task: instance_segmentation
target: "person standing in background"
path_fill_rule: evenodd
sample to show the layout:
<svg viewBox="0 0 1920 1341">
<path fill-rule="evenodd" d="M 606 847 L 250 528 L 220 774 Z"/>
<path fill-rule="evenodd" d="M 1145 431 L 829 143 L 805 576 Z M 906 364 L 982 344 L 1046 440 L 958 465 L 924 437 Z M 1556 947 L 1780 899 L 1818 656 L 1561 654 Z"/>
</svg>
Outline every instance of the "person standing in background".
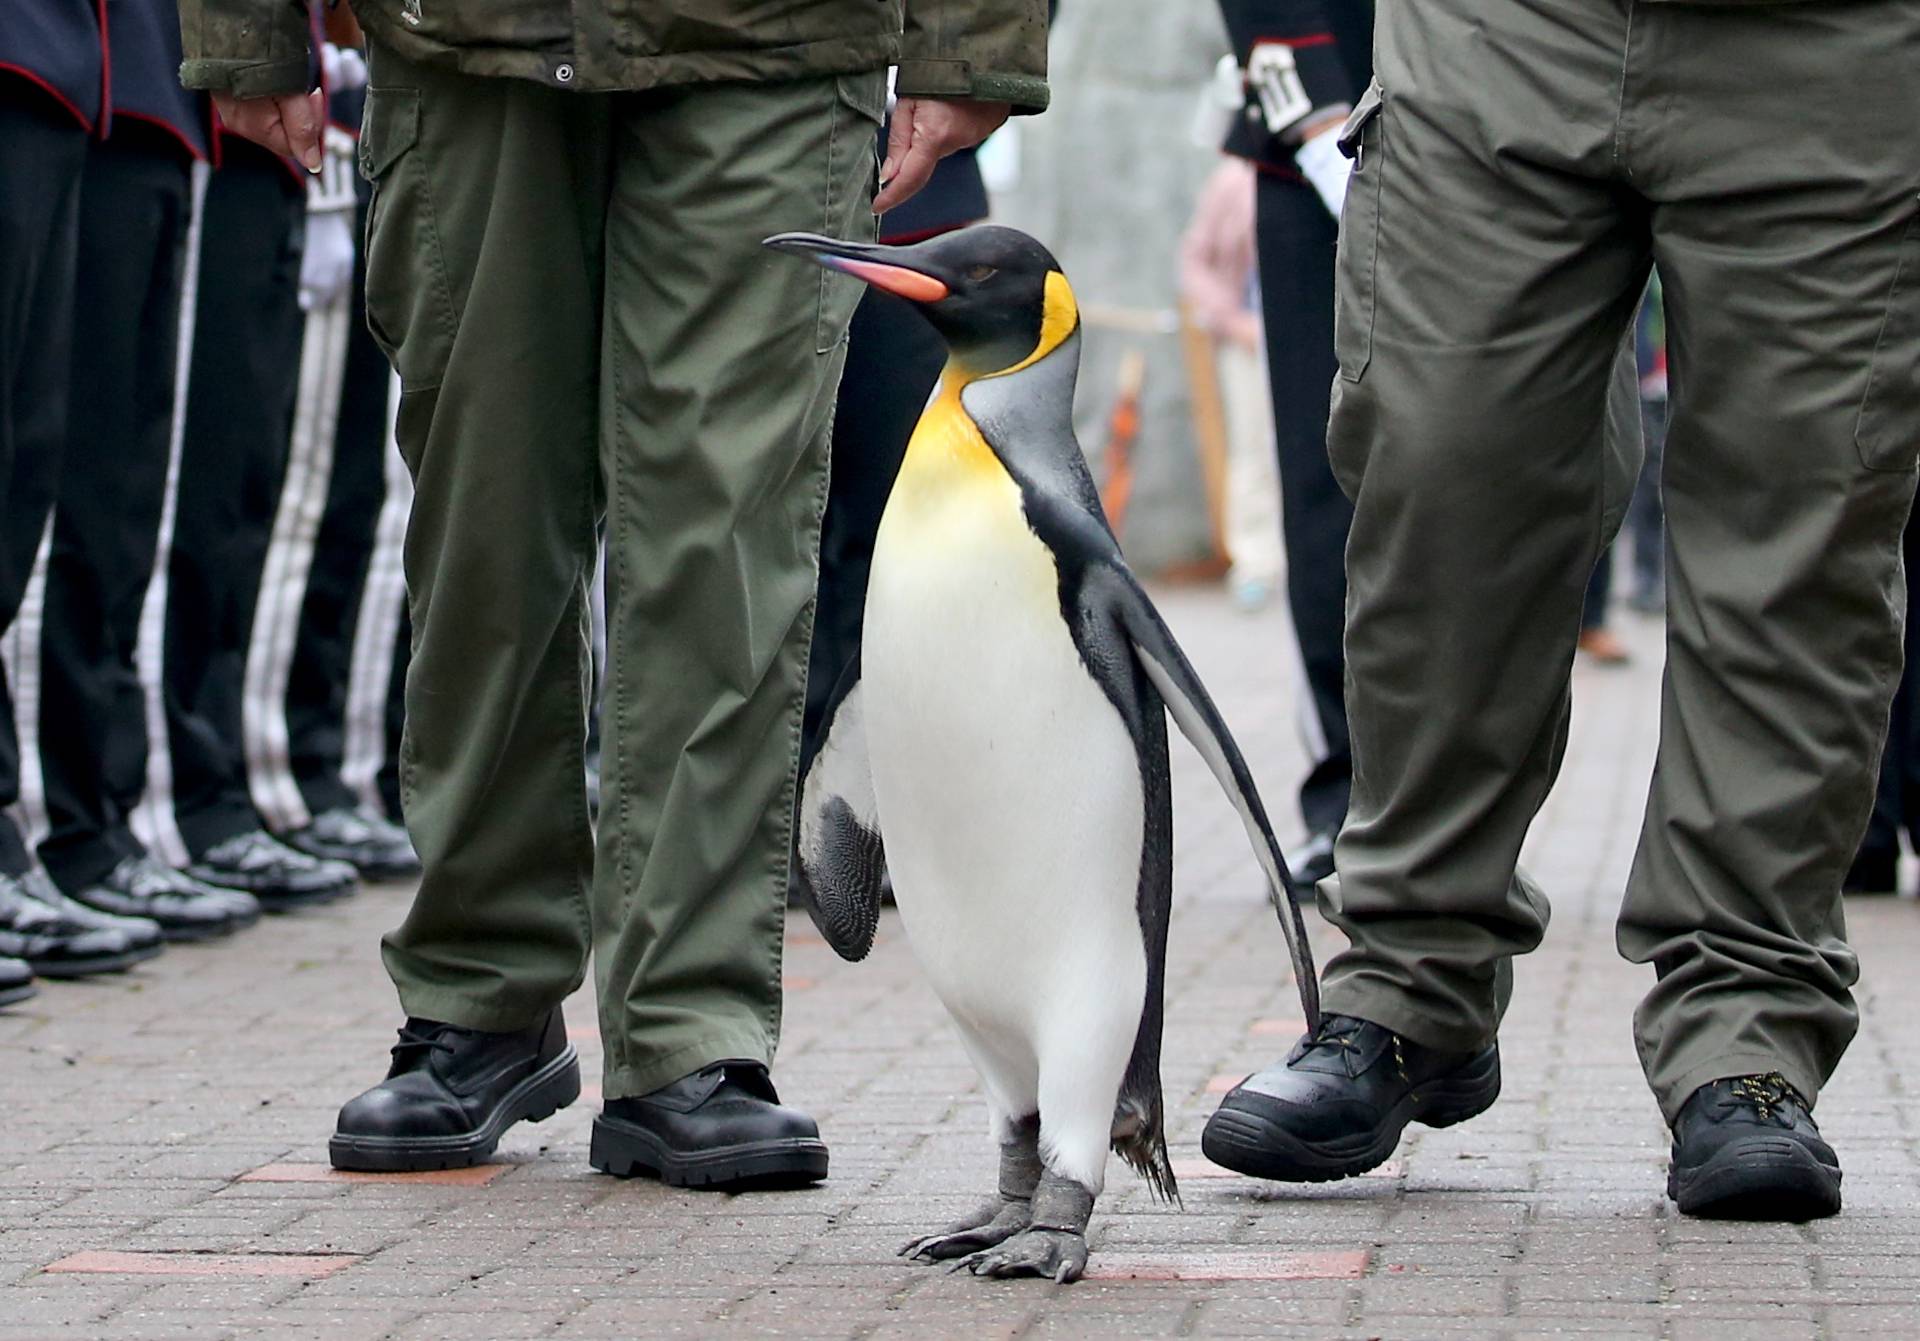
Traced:
<svg viewBox="0 0 1920 1341">
<path fill-rule="evenodd" d="M 179 38 L 171 0 L 109 0 L 112 129 L 89 150 L 79 223 L 79 263 L 67 436 L 47 567 L 40 666 L 39 756 L 49 831 L 37 850 L 50 876 L 68 896 L 100 912 L 150 919 L 173 941 L 213 938 L 258 920 L 262 909 L 251 894 L 198 881 L 150 854 L 129 823 L 145 788 L 148 722 L 135 654 L 165 505 L 175 417 L 179 321 L 192 210 L 191 168 L 213 153 L 210 106 L 178 84 Z"/>
<path fill-rule="evenodd" d="M 1253 164 L 1258 174 L 1256 192 L 1258 262 L 1279 470 L 1289 605 L 1298 648 L 1299 720 L 1312 765 L 1298 792 L 1306 839 L 1286 854 L 1290 870 L 1304 889 L 1326 879 L 1334 870 L 1334 842 L 1347 814 L 1352 772 L 1344 683 L 1345 554 L 1352 509 L 1329 465 L 1326 434 L 1334 372 L 1334 262 L 1349 165 L 1337 146 L 1338 130 L 1371 78 L 1373 0 L 1221 0 L 1221 8 L 1243 79 L 1244 101 L 1222 147 Z"/>
<path fill-rule="evenodd" d="M 1227 459 L 1225 538 L 1231 566 L 1227 580 L 1237 607 L 1249 613 L 1266 605 L 1284 570 L 1278 481 L 1276 472 L 1271 384 L 1264 366 L 1254 234 L 1256 169 L 1244 159 L 1226 155 L 1206 179 L 1180 246 L 1180 289 L 1189 317 L 1211 334 L 1220 397 L 1226 423 Z"/>
<path fill-rule="evenodd" d="M 105 135 L 112 117 L 105 90 L 107 59 L 99 9 L 89 0 L 11 0 L 0 8 L 0 183 L 0 344 L 0 633 L 12 626 L 23 601 L 56 492 L 66 443 L 82 192 L 91 138 Z M 159 930 L 150 923 L 103 927 L 58 894 L 9 810 L 20 798 L 21 758 L 9 685 L 0 672 L 0 996 L 16 1002 L 31 992 L 33 972 L 52 979 L 118 970 L 160 952 Z"/>
</svg>

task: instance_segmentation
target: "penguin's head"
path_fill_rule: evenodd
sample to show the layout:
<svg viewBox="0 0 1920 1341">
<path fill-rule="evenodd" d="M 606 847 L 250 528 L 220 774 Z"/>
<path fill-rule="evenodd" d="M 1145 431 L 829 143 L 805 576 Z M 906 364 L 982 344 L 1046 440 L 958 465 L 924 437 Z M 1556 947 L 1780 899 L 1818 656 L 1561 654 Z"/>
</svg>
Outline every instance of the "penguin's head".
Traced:
<svg viewBox="0 0 1920 1341">
<path fill-rule="evenodd" d="M 1051 352 L 1078 328 L 1078 312 L 1070 286 L 1048 249 L 1025 233 L 1003 226 L 983 225 L 952 231 L 915 244 L 893 246 L 840 241 L 818 235 L 794 232 L 766 238 L 764 246 L 808 257 L 818 264 L 853 275 L 872 286 L 913 302 L 944 339 L 954 359 L 973 376 L 987 376 L 1028 364 Z"/>
</svg>

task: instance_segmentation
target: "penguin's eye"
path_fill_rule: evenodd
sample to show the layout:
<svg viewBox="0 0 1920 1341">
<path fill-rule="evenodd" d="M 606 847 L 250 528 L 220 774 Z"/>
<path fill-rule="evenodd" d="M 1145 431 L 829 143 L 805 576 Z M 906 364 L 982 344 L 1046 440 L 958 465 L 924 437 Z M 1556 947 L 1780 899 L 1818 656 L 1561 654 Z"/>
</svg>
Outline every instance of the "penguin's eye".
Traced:
<svg viewBox="0 0 1920 1341">
<path fill-rule="evenodd" d="M 969 268 L 967 275 L 968 279 L 975 282 L 981 282 L 987 280 L 997 273 L 996 268 L 985 264 L 979 264 Z"/>
</svg>

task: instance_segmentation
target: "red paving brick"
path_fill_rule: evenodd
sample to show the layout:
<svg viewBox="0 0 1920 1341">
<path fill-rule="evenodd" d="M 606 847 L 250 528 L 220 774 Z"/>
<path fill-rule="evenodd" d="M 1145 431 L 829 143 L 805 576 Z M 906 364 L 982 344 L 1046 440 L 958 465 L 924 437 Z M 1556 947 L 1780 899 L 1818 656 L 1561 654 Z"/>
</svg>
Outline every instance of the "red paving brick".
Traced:
<svg viewBox="0 0 1920 1341">
<path fill-rule="evenodd" d="M 508 1172 L 514 1166 L 495 1163 L 462 1168 L 412 1172 L 374 1172 L 337 1170 L 324 1163 L 274 1163 L 241 1174 L 239 1182 L 432 1184 L 466 1186 L 486 1186 Z"/>
<path fill-rule="evenodd" d="M 1364 1275 L 1369 1259 L 1369 1250 L 1356 1250 L 1284 1254 L 1232 1251 L 1181 1253 L 1099 1253 L 1092 1258 L 1085 1277 L 1095 1280 L 1186 1281 L 1268 1281 L 1326 1279 L 1358 1279 Z"/>
<path fill-rule="evenodd" d="M 43 1268 L 48 1274 L 115 1274 L 234 1278 L 265 1277 L 289 1277 L 316 1279 L 327 1277 L 362 1259 L 360 1254 L 334 1253 L 320 1254 L 160 1252 L 89 1250 L 71 1254 Z"/>
</svg>

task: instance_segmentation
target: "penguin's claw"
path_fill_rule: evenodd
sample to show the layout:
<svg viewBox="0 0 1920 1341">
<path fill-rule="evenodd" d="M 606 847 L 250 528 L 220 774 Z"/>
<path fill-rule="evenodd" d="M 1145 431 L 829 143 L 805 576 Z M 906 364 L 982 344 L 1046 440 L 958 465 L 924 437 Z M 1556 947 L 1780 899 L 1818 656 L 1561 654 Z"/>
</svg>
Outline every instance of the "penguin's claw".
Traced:
<svg viewBox="0 0 1920 1341">
<path fill-rule="evenodd" d="M 1026 1228 L 1030 1220 L 1030 1205 L 1024 1201 L 988 1204 L 973 1216 L 950 1225 L 944 1230 L 912 1240 L 897 1250 L 898 1256 L 927 1261 L 944 1261 L 992 1248 Z"/>
<path fill-rule="evenodd" d="M 974 1253 L 954 1263 L 948 1270 L 955 1271 L 964 1268 L 974 1275 L 999 1278 L 1028 1277 L 1049 1278 L 1061 1284 L 1077 1281 L 1084 1273 L 1089 1256 L 1084 1235 L 1066 1230 L 1029 1227 L 1000 1245 Z"/>
</svg>

